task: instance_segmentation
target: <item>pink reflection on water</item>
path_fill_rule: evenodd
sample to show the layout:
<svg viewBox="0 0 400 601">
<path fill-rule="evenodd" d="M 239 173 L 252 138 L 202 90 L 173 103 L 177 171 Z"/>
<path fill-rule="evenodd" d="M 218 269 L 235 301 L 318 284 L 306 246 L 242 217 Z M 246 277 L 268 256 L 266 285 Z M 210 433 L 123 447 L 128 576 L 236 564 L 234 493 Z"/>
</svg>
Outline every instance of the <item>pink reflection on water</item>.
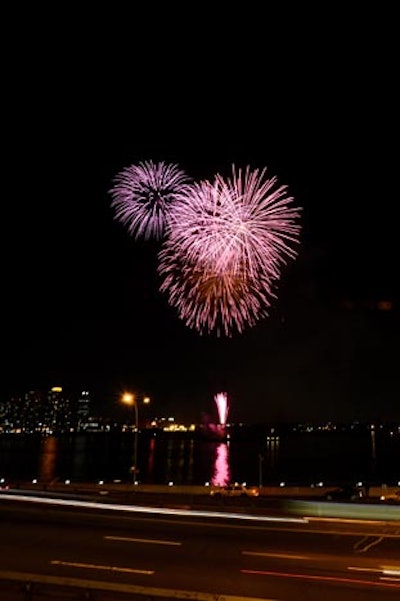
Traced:
<svg viewBox="0 0 400 601">
<path fill-rule="evenodd" d="M 211 482 L 212 486 L 223 486 L 229 483 L 231 477 L 229 461 L 229 449 L 227 443 L 220 443 L 216 449 L 216 454 L 214 467 L 214 471 Z"/>
</svg>

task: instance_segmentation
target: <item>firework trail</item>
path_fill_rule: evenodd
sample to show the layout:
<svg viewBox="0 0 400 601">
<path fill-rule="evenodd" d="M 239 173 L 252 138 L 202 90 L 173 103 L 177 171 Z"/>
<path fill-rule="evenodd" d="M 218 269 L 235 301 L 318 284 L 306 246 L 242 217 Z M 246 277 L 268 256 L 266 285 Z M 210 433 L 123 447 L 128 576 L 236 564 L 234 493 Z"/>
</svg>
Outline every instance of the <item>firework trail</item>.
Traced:
<svg viewBox="0 0 400 601">
<path fill-rule="evenodd" d="M 219 425 L 225 426 L 227 422 L 228 411 L 229 409 L 227 395 L 224 391 L 220 393 L 218 393 L 214 396 L 214 400 L 217 406 L 218 413 L 219 417 Z"/>
<path fill-rule="evenodd" d="M 190 186 L 190 178 L 175 165 L 163 162 L 155 163 L 151 160 L 124 168 L 114 179 L 114 185 L 109 192 L 112 197 L 111 205 L 115 212 L 115 219 L 127 227 L 130 234 L 137 239 L 142 238 L 146 239 L 153 238 L 160 239 L 165 233 L 177 199 Z"/>
<path fill-rule="evenodd" d="M 159 255 L 159 272 L 162 282 L 159 290 L 167 294 L 169 304 L 177 309 L 178 315 L 190 327 L 202 332 L 230 335 L 235 331 L 242 332 L 246 326 L 254 326 L 258 320 L 267 316 L 271 300 L 275 296 L 274 289 L 288 258 L 293 259 L 297 256 L 295 246 L 299 241 L 300 227 L 296 221 L 300 215 L 300 209 L 291 207 L 293 198 L 286 194 L 287 186 L 277 186 L 277 177 L 265 178 L 266 169 L 253 171 L 248 167 L 243 171 L 232 166 L 232 177 L 225 179 L 218 173 L 212 182 L 204 181 L 187 188 L 177 201 L 170 222 L 169 234 Z"/>
</svg>

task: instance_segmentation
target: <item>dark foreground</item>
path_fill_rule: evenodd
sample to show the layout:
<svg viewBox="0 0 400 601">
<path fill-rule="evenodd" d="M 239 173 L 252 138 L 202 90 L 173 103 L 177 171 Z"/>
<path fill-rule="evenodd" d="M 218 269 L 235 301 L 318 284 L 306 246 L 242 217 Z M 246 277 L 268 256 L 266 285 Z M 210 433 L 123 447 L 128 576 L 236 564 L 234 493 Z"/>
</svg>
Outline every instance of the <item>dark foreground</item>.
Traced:
<svg viewBox="0 0 400 601">
<path fill-rule="evenodd" d="M 372 601 L 397 599 L 400 592 L 400 521 L 295 516 L 286 510 L 282 499 L 264 499 L 261 507 L 258 499 L 223 500 L 197 499 L 198 509 L 191 507 L 192 496 L 181 497 L 159 491 L 147 507 L 140 507 L 149 492 L 133 493 L 137 502 L 123 502 L 110 491 L 100 496 L 97 490 L 69 494 L 28 491 L 35 499 L 20 489 L 0 495 L 1 550 L 0 601 L 43 601 L 68 600 L 117 601 L 121 599 L 195 599 L 199 601 L 253 599 L 292 601 L 305 598 L 309 601 Z M 346 506 L 329 504 L 332 510 Z M 353 510 L 366 506 L 355 504 Z"/>
</svg>

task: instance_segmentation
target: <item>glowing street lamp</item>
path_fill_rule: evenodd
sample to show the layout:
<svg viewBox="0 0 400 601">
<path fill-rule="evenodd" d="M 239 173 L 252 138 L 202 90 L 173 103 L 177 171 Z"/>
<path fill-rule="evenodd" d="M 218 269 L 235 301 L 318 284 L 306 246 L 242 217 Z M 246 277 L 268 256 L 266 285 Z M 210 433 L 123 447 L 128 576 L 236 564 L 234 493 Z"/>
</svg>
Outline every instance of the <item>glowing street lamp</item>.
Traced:
<svg viewBox="0 0 400 601">
<path fill-rule="evenodd" d="M 134 394 L 126 392 L 122 396 L 122 402 L 126 404 L 134 407 L 135 413 L 134 453 L 134 458 L 133 460 L 134 464 L 132 467 L 133 477 L 133 481 L 136 485 L 136 475 L 138 471 L 138 441 L 139 419 L 138 402 L 136 399 Z M 147 396 L 143 398 L 143 404 L 150 404 L 150 397 Z"/>
</svg>

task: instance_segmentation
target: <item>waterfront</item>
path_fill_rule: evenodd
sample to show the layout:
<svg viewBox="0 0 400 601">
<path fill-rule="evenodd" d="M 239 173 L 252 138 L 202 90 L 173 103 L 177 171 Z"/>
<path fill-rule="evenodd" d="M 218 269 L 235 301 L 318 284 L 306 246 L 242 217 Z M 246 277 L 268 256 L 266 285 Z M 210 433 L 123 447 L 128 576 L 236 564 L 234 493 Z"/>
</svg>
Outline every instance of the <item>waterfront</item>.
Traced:
<svg viewBox="0 0 400 601">
<path fill-rule="evenodd" d="M 138 451 L 139 481 L 148 484 L 181 484 L 186 485 L 223 484 L 229 481 L 244 481 L 253 485 L 275 485 L 284 482 L 288 485 L 312 485 L 364 481 L 377 484 L 396 485 L 400 480 L 400 434 L 398 430 L 371 431 L 364 429 L 353 431 L 272 432 L 262 428 L 249 428 L 239 434 L 233 434 L 229 440 L 219 442 L 207 440 L 189 433 L 140 432 Z M 57 436 L 19 435 L 0 435 L 0 476 L 14 482 L 37 479 L 42 482 L 65 481 L 129 481 L 134 441 L 134 433 L 100 432 L 66 434 Z"/>
</svg>

